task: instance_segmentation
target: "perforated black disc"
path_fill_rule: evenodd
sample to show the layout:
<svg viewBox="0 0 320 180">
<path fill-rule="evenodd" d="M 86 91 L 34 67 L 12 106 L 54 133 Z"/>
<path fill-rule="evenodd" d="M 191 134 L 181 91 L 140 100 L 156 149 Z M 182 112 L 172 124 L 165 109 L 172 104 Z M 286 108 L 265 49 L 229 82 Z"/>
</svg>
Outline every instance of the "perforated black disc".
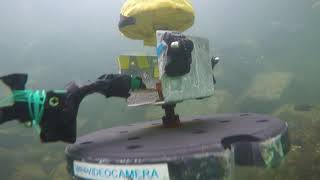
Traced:
<svg viewBox="0 0 320 180">
<path fill-rule="evenodd" d="M 69 164 L 69 171 L 73 172 L 72 163 L 75 160 L 79 160 L 93 163 L 116 164 L 138 164 L 169 163 L 170 179 L 193 179 L 192 175 L 184 175 L 183 171 L 192 169 L 196 172 L 201 167 L 192 167 L 197 165 L 203 161 L 211 158 L 216 159 L 211 162 L 207 163 L 210 168 L 217 166 L 223 169 L 223 165 L 219 165 L 220 161 L 217 157 L 231 149 L 232 145 L 242 144 L 233 148 L 235 155 L 231 159 L 236 159 L 236 163 L 244 163 L 244 165 L 256 165 L 263 164 L 263 158 L 258 145 L 255 149 L 254 144 L 263 143 L 279 136 L 282 150 L 286 153 L 289 148 L 289 144 L 287 136 L 287 124 L 279 119 L 265 115 L 240 113 L 238 114 L 227 114 L 208 116 L 204 116 L 189 118 L 182 118 L 182 126 L 179 128 L 163 128 L 161 121 L 154 121 L 112 128 L 98 131 L 79 138 L 76 143 L 67 147 L 66 152 Z M 203 179 L 214 176 L 222 176 L 227 172 L 223 170 L 222 174 L 215 173 L 210 175 L 210 171 L 202 172 L 198 172 Z M 244 152 L 243 157 L 237 152 Z"/>
</svg>

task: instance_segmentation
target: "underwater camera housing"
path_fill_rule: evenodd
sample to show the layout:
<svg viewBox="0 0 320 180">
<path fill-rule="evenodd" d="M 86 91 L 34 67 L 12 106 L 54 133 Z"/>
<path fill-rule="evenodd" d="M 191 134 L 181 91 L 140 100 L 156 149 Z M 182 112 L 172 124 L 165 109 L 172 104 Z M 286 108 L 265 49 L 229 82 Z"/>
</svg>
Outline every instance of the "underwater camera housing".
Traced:
<svg viewBox="0 0 320 180">
<path fill-rule="evenodd" d="M 157 56 L 151 56 L 121 55 L 118 59 L 120 73 L 130 75 L 134 77 L 141 77 L 147 88 L 146 90 L 140 90 L 132 92 L 132 94 L 128 99 L 128 106 L 175 104 L 190 99 L 200 99 L 212 96 L 214 92 L 213 73 L 212 63 L 209 56 L 209 43 L 208 39 L 191 36 L 186 36 L 178 32 L 166 31 L 157 31 Z"/>
<path fill-rule="evenodd" d="M 160 120 L 142 122 L 101 130 L 78 138 L 76 143 L 67 147 L 66 152 L 68 164 L 68 170 L 75 179 L 158 179 L 168 180 L 185 179 L 213 180 L 224 179 L 232 179 L 234 165 L 247 166 L 258 166 L 273 167 L 277 166 L 288 152 L 290 148 L 288 137 L 288 125 L 284 122 L 269 116 L 251 113 L 239 113 L 217 114 L 206 116 L 184 117 L 180 119 L 174 110 L 176 104 L 189 99 L 203 99 L 213 95 L 215 80 L 213 74 L 214 67 L 219 62 L 219 58 L 214 57 L 210 60 L 209 53 L 209 41 L 204 38 L 186 36 L 180 33 L 169 31 L 157 31 L 157 56 L 150 56 L 122 55 L 118 58 L 120 73 L 141 78 L 146 86 L 146 89 L 133 91 L 128 99 L 128 106 L 161 105 L 165 112 L 165 116 Z"/>
</svg>

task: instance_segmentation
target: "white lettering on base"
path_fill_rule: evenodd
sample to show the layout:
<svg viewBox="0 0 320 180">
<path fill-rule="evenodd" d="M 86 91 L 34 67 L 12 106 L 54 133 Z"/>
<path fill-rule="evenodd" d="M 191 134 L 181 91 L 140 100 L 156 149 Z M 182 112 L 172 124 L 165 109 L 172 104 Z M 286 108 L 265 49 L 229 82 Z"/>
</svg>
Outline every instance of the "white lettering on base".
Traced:
<svg viewBox="0 0 320 180">
<path fill-rule="evenodd" d="M 74 161 L 73 166 L 74 171 L 74 175 L 78 177 L 83 178 L 95 180 L 169 180 L 169 173 L 167 164 L 157 164 L 135 165 L 119 165 L 99 164 L 87 163 L 78 161 Z"/>
</svg>

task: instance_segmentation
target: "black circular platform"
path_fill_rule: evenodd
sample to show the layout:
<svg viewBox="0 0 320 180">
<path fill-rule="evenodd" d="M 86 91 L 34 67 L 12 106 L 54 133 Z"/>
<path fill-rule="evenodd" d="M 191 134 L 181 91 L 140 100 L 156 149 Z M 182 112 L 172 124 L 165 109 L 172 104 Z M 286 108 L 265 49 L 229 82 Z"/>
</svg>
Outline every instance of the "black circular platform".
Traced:
<svg viewBox="0 0 320 180">
<path fill-rule="evenodd" d="M 231 178 L 232 170 L 234 165 L 246 165 L 273 166 L 279 163 L 284 156 L 289 151 L 288 128 L 286 123 L 278 119 L 265 115 L 245 113 L 240 114 L 227 114 L 186 118 L 182 119 L 182 126 L 178 128 L 163 128 L 161 121 L 154 121 L 112 128 L 95 132 L 79 138 L 75 144 L 71 145 L 66 148 L 66 154 L 68 161 L 68 167 L 71 174 L 77 179 L 158 179 L 167 179 L 176 180 L 199 179 L 203 180 L 214 179 Z"/>
</svg>

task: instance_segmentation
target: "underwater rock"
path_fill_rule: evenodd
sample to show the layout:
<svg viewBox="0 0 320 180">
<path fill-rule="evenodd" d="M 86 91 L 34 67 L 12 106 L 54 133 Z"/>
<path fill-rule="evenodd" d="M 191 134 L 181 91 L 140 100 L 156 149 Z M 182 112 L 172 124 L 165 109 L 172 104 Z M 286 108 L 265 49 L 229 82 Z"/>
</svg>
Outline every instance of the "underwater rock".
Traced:
<svg viewBox="0 0 320 180">
<path fill-rule="evenodd" d="M 21 145 L 15 150 L 10 154 L 8 154 L 9 158 L 8 158 L 10 162 L 13 161 L 15 166 L 11 167 L 10 175 L 11 179 L 22 179 L 23 177 L 27 177 L 24 179 L 47 179 L 51 171 L 56 168 L 58 164 L 65 161 L 64 150 L 65 144 L 40 144 L 39 142 L 35 143 L 35 139 L 34 142 L 30 142 L 24 145 Z M 0 156 L 0 162 L 6 159 Z M 26 167 L 29 165 L 31 167 Z"/>
<path fill-rule="evenodd" d="M 29 138 L 21 136 L 20 137 L 18 136 L 14 136 L 10 135 L 0 134 L 0 143 L 1 141 L 0 148 L 3 148 L 14 149 L 18 148 L 23 145 L 28 143 Z"/>
<path fill-rule="evenodd" d="M 318 124 L 320 121 L 320 107 L 315 105 L 308 105 L 299 106 L 291 104 L 286 104 L 288 105 L 284 105 L 274 112 L 273 115 L 281 118 L 282 116 L 286 121 L 291 122 L 300 123 L 301 121 L 301 128 L 306 125 L 310 125 L 310 123 L 313 123 Z"/>
<path fill-rule="evenodd" d="M 0 146 L 0 157 L 6 157 L 6 155 L 10 155 L 8 154 L 12 155 L 12 151 L 8 150 L 10 149 L 1 148 Z"/>
<path fill-rule="evenodd" d="M 33 129 L 25 128 L 22 126 L 10 126 L 13 124 L 6 124 L 1 127 L 0 130 L 0 148 L 16 148 L 22 145 L 27 144 L 33 139 L 34 134 Z"/>
<path fill-rule="evenodd" d="M 16 165 L 18 163 L 16 159 L 11 157 L 15 157 L 15 155 L 12 150 L 3 148 L 0 147 L 0 160 L 1 164 L 0 173 L 0 179 L 7 179 L 9 178 L 11 174 L 14 169 L 14 165 Z M 4 164 L 6 165 L 3 165 Z"/>
<path fill-rule="evenodd" d="M 295 111 L 311 111 L 315 106 L 314 105 L 304 104 L 298 104 L 300 105 L 295 105 L 294 108 Z"/>
<path fill-rule="evenodd" d="M 67 169 L 67 163 L 65 162 L 63 163 L 62 163 L 56 166 L 56 167 L 50 174 L 50 179 L 55 180 L 68 180 L 72 179 L 70 175 L 68 174 Z"/>
<path fill-rule="evenodd" d="M 43 165 L 43 169 L 48 173 L 52 172 L 53 168 L 54 170 L 58 164 L 62 162 L 65 162 L 65 157 L 63 152 L 65 152 L 62 150 L 57 150 L 56 153 L 51 153 L 47 155 L 45 155 L 41 158 L 40 159 L 39 157 L 40 161 L 39 163 Z"/>
<path fill-rule="evenodd" d="M 27 180 L 25 179 L 40 180 L 47 179 L 48 174 L 46 174 L 41 165 L 42 164 L 36 164 L 24 163 L 26 164 L 21 164 L 16 167 L 14 173 L 11 178 L 11 179 L 16 180 Z"/>
<path fill-rule="evenodd" d="M 11 133 L 9 131 L 4 129 L 0 129 L 0 135 L 7 135 Z"/>
<path fill-rule="evenodd" d="M 11 157 L 15 157 L 15 154 L 13 150 L 12 152 L 12 150 L 0 147 L 0 162 L 15 162 L 15 159 L 11 159 Z M 2 170 L 3 169 L 0 169 L 0 173 Z M 7 166 L 8 168 L 8 164 L 6 164 Z"/>
<path fill-rule="evenodd" d="M 235 100 L 235 104 L 239 106 L 240 111 L 245 112 L 268 113 L 273 112 L 275 108 L 278 108 L 281 104 L 282 97 L 285 93 L 290 85 L 294 75 L 289 72 L 271 72 L 269 73 L 261 73 L 255 76 L 248 88 L 242 92 L 238 99 Z"/>
<path fill-rule="evenodd" d="M 317 162 L 319 162 L 320 158 L 320 149 L 319 142 L 320 136 L 319 132 L 320 126 L 320 109 L 318 106 L 314 106 L 307 111 L 296 110 L 296 105 L 288 104 L 281 107 L 276 111 L 272 114 L 288 122 L 291 136 L 291 141 L 293 150 L 291 154 L 286 161 L 286 167 L 283 169 L 297 169 L 295 176 L 300 176 L 300 180 L 304 174 L 300 171 L 311 171 L 310 173 L 314 174 L 317 178 L 315 179 L 320 179 L 320 174 L 317 170 L 320 166 Z M 308 170 L 305 167 L 308 166 Z M 306 164 L 308 161 L 308 165 Z"/>
<path fill-rule="evenodd" d="M 17 157 L 24 160 L 24 161 L 35 162 L 35 161 L 38 163 L 43 164 L 45 169 L 50 169 L 52 165 L 53 166 L 54 166 L 62 161 L 64 161 L 64 153 L 65 144 L 42 144 L 38 142 L 40 140 L 34 140 L 33 142 L 29 142 L 29 143 L 25 145 L 21 145 L 20 148 L 15 151 Z"/>
<path fill-rule="evenodd" d="M 269 101 L 279 99 L 292 80 L 293 76 L 293 74 L 289 72 L 269 72 L 271 73 L 266 73 L 258 74 L 254 79 L 251 85 L 248 89 L 243 95 L 241 99 L 251 98 L 259 100 L 264 100 Z"/>
<path fill-rule="evenodd" d="M 314 106 L 313 108 L 308 111 L 304 111 L 296 110 L 296 106 L 292 104 L 286 104 L 288 105 L 284 105 L 274 112 L 273 113 L 274 116 L 278 117 L 283 120 L 284 120 L 288 123 L 291 135 L 291 141 L 293 146 L 298 146 L 302 147 L 303 152 L 305 147 L 304 146 L 309 145 L 313 146 L 320 139 L 320 135 L 318 132 L 320 128 L 320 109 L 318 106 Z M 315 147 L 311 147 L 309 148 L 313 148 Z"/>
<path fill-rule="evenodd" d="M 289 132 L 291 144 L 291 149 L 290 151 L 279 168 L 273 169 L 266 169 L 266 170 L 254 168 L 242 169 L 244 168 L 236 168 L 235 177 L 240 180 L 251 179 L 267 180 L 276 179 L 298 180 L 305 179 L 320 179 L 320 140 L 320 132 L 319 134 L 320 126 L 320 109 L 318 105 L 314 105 L 309 111 L 304 111 L 296 110 L 296 105 L 292 104 L 285 104 L 273 112 L 273 116 L 275 116 L 287 122 L 289 127 Z"/>
<path fill-rule="evenodd" d="M 19 124 L 10 122 L 10 123 L 5 124 L 0 127 L 0 134 L 11 135 L 23 136 L 27 136 L 29 137 L 33 135 L 32 129 L 24 127 L 22 124 Z"/>
</svg>

